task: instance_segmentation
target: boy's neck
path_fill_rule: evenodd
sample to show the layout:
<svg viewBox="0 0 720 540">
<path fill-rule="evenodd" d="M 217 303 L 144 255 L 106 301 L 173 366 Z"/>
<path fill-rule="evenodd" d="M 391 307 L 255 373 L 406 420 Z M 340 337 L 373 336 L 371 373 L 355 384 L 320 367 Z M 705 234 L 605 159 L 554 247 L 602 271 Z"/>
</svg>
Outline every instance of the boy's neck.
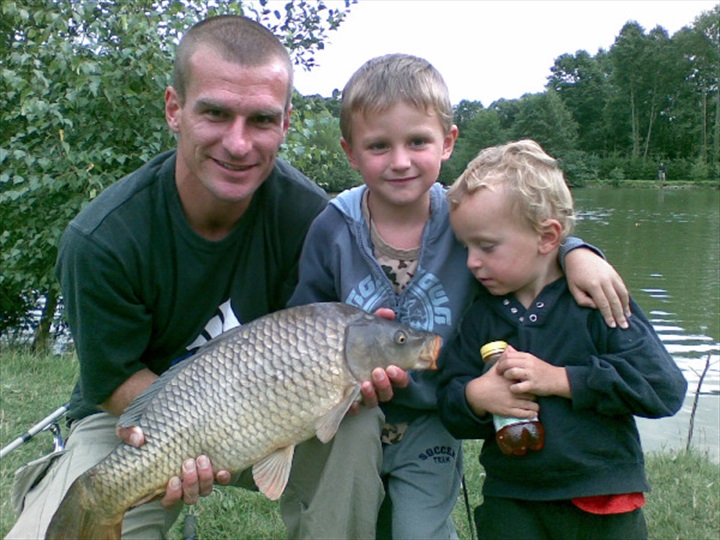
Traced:
<svg viewBox="0 0 720 540">
<path fill-rule="evenodd" d="M 535 278 L 523 288 L 514 292 L 515 299 L 522 304 L 527 310 L 533 304 L 544 288 L 557 280 L 564 275 L 564 273 L 557 259 L 557 252 L 554 258 L 548 258 L 548 264 L 536 273 Z"/>
<path fill-rule="evenodd" d="M 390 205 L 377 196 L 373 196 L 372 192 L 367 191 L 367 202 L 371 220 L 381 238 L 388 244 L 399 249 L 414 249 L 420 246 L 424 228 L 430 217 L 430 198 L 429 194 L 416 202 L 408 205 Z"/>
</svg>

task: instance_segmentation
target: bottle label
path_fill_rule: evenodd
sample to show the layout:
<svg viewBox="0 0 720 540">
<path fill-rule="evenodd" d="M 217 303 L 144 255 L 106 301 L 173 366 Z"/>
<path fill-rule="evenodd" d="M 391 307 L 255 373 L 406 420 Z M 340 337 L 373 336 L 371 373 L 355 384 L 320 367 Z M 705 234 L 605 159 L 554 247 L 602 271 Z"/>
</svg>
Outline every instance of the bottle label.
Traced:
<svg viewBox="0 0 720 540">
<path fill-rule="evenodd" d="M 496 431 L 499 431 L 505 427 L 517 424 L 532 422 L 534 422 L 538 420 L 537 416 L 533 418 L 522 418 L 508 417 L 497 415 L 493 415 L 493 421 Z"/>
</svg>

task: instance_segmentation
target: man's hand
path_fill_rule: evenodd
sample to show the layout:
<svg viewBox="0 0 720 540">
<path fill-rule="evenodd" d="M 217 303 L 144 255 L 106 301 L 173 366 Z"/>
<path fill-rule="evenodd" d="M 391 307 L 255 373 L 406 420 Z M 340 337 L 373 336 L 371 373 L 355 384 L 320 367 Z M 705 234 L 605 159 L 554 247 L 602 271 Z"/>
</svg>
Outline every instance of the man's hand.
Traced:
<svg viewBox="0 0 720 540">
<path fill-rule="evenodd" d="M 612 328 L 619 326 L 627 329 L 629 325 L 627 318 L 631 315 L 629 304 L 629 293 L 621 277 L 611 265 L 592 251 L 585 248 L 577 248 L 569 252 L 565 257 L 565 268 L 569 289 L 579 306 L 599 309 L 607 325 Z"/>
<path fill-rule="evenodd" d="M 196 460 L 190 459 L 184 462 L 182 468 L 182 478 L 176 477 L 171 478 L 166 487 L 166 492 L 160 503 L 167 509 L 182 501 L 186 504 L 197 504 L 199 497 L 211 494 L 214 482 L 223 485 L 229 484 L 231 480 L 230 472 L 226 470 L 221 470 L 214 474 L 211 462 L 207 456 L 201 455 Z M 144 436 L 140 427 L 116 428 L 117 435 L 124 441 L 132 446 L 139 447 L 144 443 Z"/>
</svg>

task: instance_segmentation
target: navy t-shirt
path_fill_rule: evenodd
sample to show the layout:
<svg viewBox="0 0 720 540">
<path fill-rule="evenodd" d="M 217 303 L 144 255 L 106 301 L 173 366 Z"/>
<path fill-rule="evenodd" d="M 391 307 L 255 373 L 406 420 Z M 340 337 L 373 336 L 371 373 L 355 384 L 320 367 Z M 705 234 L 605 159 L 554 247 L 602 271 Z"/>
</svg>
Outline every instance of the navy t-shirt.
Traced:
<svg viewBox="0 0 720 540">
<path fill-rule="evenodd" d="M 298 259 L 309 224 L 328 202 L 325 192 L 296 170 L 279 159 L 271 175 L 255 193 L 251 205 L 228 236 L 218 241 L 207 240 L 193 231 L 184 215 L 174 179 L 176 153 L 171 152 L 161 155 L 104 191 L 71 222 L 62 237 L 56 270 L 80 363 L 80 379 L 72 397 L 70 417 L 78 419 L 96 411 L 96 405 L 106 400 L 118 386 L 136 372 L 147 367 L 159 375 L 178 359 L 186 356 L 209 339 L 233 327 L 284 307 L 296 284 Z"/>
</svg>

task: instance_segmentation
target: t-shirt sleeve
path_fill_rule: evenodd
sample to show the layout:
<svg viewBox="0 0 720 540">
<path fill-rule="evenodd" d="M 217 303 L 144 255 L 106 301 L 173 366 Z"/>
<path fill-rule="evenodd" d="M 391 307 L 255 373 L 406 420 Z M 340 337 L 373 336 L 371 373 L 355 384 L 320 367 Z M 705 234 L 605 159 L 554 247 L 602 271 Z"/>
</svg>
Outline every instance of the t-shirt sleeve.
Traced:
<svg viewBox="0 0 720 540">
<path fill-rule="evenodd" d="M 80 387 L 85 401 L 89 404 L 98 405 L 107 399 L 118 386 L 136 372 L 146 367 L 141 360 L 150 338 L 151 330 L 151 313 L 140 300 L 128 272 L 128 262 L 95 241 L 71 224 L 62 236 L 56 268 L 56 274 L 60 283 L 68 321 L 73 337 L 80 365 Z"/>
</svg>

